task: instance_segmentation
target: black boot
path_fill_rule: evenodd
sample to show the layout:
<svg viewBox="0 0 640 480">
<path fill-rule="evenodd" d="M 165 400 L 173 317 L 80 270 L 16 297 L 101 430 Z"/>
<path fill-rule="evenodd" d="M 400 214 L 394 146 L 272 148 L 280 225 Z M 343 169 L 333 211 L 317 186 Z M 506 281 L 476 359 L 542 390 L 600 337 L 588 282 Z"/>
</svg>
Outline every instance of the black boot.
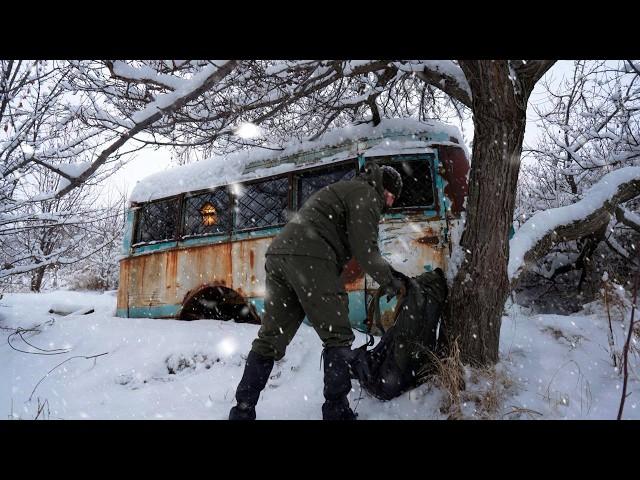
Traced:
<svg viewBox="0 0 640 480">
<path fill-rule="evenodd" d="M 229 415 L 229 420 L 255 420 L 256 416 L 255 407 L 258 401 L 260 393 L 264 389 L 274 364 L 274 359 L 259 354 L 251 350 L 246 361 L 245 367 L 242 378 L 237 388 L 236 395 L 237 405 L 232 408 Z"/>
<path fill-rule="evenodd" d="M 330 347 L 324 349 L 324 390 L 325 402 L 322 407 L 323 420 L 356 420 L 356 414 L 350 409 L 347 397 L 347 395 L 351 389 L 351 377 L 349 365 L 349 361 L 351 350 L 349 347 Z"/>
</svg>

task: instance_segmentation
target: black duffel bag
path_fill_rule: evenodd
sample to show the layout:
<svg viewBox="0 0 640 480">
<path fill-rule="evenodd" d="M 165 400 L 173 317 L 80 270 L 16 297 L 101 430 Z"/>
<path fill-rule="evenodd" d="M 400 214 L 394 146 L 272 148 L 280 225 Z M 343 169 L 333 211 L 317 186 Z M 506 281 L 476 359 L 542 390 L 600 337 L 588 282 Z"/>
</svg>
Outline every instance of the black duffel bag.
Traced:
<svg viewBox="0 0 640 480">
<path fill-rule="evenodd" d="M 362 388 L 377 398 L 387 400 L 394 398 L 418 385 L 420 381 L 419 373 L 427 371 L 433 366 L 434 355 L 437 349 L 438 339 L 437 334 L 443 308 L 447 295 L 447 285 L 441 268 L 406 280 L 406 291 L 398 297 L 394 315 L 394 323 L 386 332 L 380 321 L 379 299 L 385 292 L 380 288 L 370 303 L 368 311 L 368 320 L 369 330 L 375 324 L 382 333 L 382 338 L 372 350 L 366 349 L 374 343 L 372 341 L 354 350 L 351 362 L 352 377 L 360 381 Z"/>
</svg>

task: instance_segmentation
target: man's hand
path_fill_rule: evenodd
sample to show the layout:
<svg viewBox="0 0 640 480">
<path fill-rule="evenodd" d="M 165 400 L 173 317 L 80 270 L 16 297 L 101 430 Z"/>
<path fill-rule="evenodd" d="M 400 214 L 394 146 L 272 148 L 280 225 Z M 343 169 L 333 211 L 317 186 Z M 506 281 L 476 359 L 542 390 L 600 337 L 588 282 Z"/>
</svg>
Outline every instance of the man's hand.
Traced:
<svg viewBox="0 0 640 480">
<path fill-rule="evenodd" d="M 409 277 L 391 268 L 392 278 L 391 282 L 385 287 L 384 293 L 387 295 L 387 303 L 401 292 L 402 288 L 407 289 L 409 284 Z"/>
</svg>

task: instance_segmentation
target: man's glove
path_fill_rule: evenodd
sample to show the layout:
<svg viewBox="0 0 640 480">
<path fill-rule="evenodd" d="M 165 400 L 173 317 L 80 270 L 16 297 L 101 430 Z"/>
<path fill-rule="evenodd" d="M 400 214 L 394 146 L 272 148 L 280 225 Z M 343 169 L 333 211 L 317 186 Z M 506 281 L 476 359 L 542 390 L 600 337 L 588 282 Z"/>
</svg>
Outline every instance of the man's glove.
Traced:
<svg viewBox="0 0 640 480">
<path fill-rule="evenodd" d="M 385 288 L 384 294 L 386 294 L 388 303 L 392 298 L 398 295 L 403 287 L 407 290 L 409 283 L 409 277 L 398 271 L 391 269 L 392 277 L 391 281 Z"/>
</svg>

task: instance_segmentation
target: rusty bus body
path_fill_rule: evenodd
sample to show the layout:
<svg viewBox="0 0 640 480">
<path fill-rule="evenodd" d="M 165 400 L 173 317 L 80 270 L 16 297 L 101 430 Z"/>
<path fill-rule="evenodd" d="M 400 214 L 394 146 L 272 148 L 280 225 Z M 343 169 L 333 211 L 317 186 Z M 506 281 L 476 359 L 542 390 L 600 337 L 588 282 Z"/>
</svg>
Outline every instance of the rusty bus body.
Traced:
<svg viewBox="0 0 640 480">
<path fill-rule="evenodd" d="M 468 158 L 457 130 L 438 122 L 414 122 L 408 132 L 405 122 L 394 123 L 388 121 L 384 127 L 342 140 L 334 131 L 335 142 L 306 143 L 293 154 L 273 154 L 254 159 L 251 152 L 247 153 L 235 179 L 226 178 L 208 183 L 206 189 L 190 190 L 163 198 L 161 192 L 149 196 L 150 202 L 140 201 L 140 194 L 129 206 L 121 265 L 116 315 L 125 317 L 178 318 L 222 318 L 259 323 L 265 292 L 265 253 L 271 241 L 287 220 L 273 215 L 286 204 L 287 216 L 295 211 L 308 195 L 344 172 L 347 177 L 355 175 L 364 162 L 372 160 L 393 165 L 403 174 L 405 186 L 402 197 L 409 195 L 407 206 L 391 209 L 380 222 L 380 251 L 396 269 L 411 276 L 439 267 L 446 270 L 451 250 L 451 229 L 459 222 L 467 190 Z M 342 273 L 349 299 L 350 320 L 355 329 L 363 329 L 366 316 L 366 305 L 378 286 L 352 259 Z M 269 196 L 254 192 L 266 191 L 275 185 L 282 190 L 270 200 L 277 208 L 262 205 Z M 247 226 L 247 209 L 252 215 L 256 210 L 267 218 L 249 219 L 256 224 Z M 189 169 L 190 165 L 172 170 L 178 182 Z M 208 171 L 215 176 L 215 170 L 224 160 L 217 159 Z M 198 186 L 207 181 L 192 172 Z M 205 230 L 202 224 L 212 226 L 203 234 L 188 234 Z M 150 216 L 155 207 L 158 219 Z M 410 201 L 430 205 L 411 205 Z M 169 187 L 169 194 L 177 190 Z M 152 232 L 145 236 L 145 229 Z"/>
</svg>

